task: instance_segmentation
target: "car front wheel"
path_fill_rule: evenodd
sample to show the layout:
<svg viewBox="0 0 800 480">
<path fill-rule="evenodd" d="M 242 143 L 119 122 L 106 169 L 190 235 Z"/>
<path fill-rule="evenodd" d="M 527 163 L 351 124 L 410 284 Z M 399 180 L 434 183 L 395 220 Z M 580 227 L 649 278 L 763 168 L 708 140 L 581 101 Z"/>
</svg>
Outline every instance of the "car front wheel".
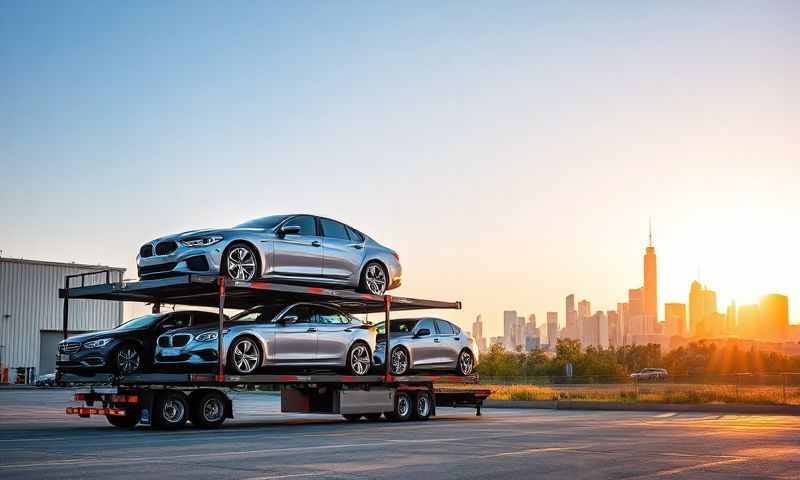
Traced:
<svg viewBox="0 0 800 480">
<path fill-rule="evenodd" d="M 368 373 L 372 366 L 372 357 L 368 346 L 362 342 L 356 342 L 350 349 L 347 359 L 347 368 L 349 372 L 357 376 L 362 376 Z"/>
<path fill-rule="evenodd" d="M 359 286 L 359 290 L 365 293 L 369 293 L 375 295 L 383 295 L 386 291 L 388 287 L 388 274 L 384 266 L 380 262 L 374 261 L 367 264 L 362 273 Z"/>
<path fill-rule="evenodd" d="M 232 280 L 249 281 L 254 280 L 258 275 L 258 256 L 254 249 L 248 245 L 243 243 L 236 243 L 226 250 L 224 257 L 224 271 L 227 277 Z"/>
<path fill-rule="evenodd" d="M 142 366 L 142 357 L 140 349 L 137 346 L 129 344 L 130 345 L 124 345 L 118 349 L 116 351 L 114 355 L 114 372 L 119 375 L 127 375 L 140 371 Z"/>
<path fill-rule="evenodd" d="M 231 371 L 236 374 L 243 375 L 254 373 L 260 367 L 261 352 L 257 343 L 253 338 L 247 337 L 243 337 L 234 341 L 230 348 L 230 352 L 228 362 Z"/>
<path fill-rule="evenodd" d="M 467 350 L 463 350 L 460 354 L 458 360 L 457 371 L 458 375 L 467 376 L 472 374 L 474 370 L 474 358 L 472 354 Z"/>
<path fill-rule="evenodd" d="M 401 376 L 407 374 L 410 368 L 410 361 L 408 352 L 403 347 L 395 347 L 392 351 L 390 359 L 391 363 L 391 371 L 393 375 Z"/>
</svg>

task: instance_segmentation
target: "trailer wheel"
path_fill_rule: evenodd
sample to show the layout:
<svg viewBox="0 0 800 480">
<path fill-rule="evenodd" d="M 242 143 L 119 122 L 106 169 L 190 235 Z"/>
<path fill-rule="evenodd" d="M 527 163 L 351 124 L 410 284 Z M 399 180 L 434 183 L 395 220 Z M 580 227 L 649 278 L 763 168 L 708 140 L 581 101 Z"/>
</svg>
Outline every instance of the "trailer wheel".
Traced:
<svg viewBox="0 0 800 480">
<path fill-rule="evenodd" d="M 342 416 L 349 422 L 355 422 L 360 420 L 362 416 L 361 414 L 343 414 Z"/>
<path fill-rule="evenodd" d="M 220 426 L 225 420 L 225 406 L 226 400 L 223 394 L 215 391 L 211 391 L 192 399 L 192 413 L 191 420 L 194 425 L 203 428 L 215 428 Z"/>
<path fill-rule="evenodd" d="M 397 392 L 395 400 L 395 406 L 394 411 L 385 413 L 388 419 L 396 422 L 409 420 L 412 416 L 414 408 L 413 407 L 414 403 L 410 394 L 406 392 Z"/>
<path fill-rule="evenodd" d="M 420 420 L 428 420 L 432 412 L 433 403 L 431 394 L 426 391 L 419 391 L 416 396 L 413 413 L 415 419 Z"/>
<path fill-rule="evenodd" d="M 184 393 L 177 390 L 167 390 L 157 395 L 153 412 L 153 426 L 158 428 L 171 429 L 175 429 L 183 427 L 187 421 L 189 416 L 189 404 L 188 399 Z"/>
<path fill-rule="evenodd" d="M 106 415 L 108 422 L 112 425 L 119 428 L 130 429 L 134 428 L 139 423 L 140 419 L 141 413 L 139 408 L 130 408 L 126 408 L 126 414 L 123 416 Z"/>
</svg>

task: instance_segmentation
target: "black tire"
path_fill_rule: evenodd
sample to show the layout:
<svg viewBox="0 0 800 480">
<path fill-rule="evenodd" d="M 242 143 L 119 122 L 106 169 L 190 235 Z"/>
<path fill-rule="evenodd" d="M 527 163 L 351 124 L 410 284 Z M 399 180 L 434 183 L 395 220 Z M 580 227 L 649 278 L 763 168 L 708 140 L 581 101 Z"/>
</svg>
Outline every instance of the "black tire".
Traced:
<svg viewBox="0 0 800 480">
<path fill-rule="evenodd" d="M 261 365 L 262 357 L 261 348 L 258 341 L 249 336 L 244 336 L 238 338 L 231 343 L 228 353 L 226 365 L 228 370 L 232 373 L 239 375 L 247 375 L 255 373 Z"/>
<path fill-rule="evenodd" d="M 112 368 L 114 373 L 119 376 L 123 376 L 143 371 L 144 361 L 142 354 L 142 350 L 138 345 L 131 343 L 125 343 L 116 349 L 112 354 Z"/>
<path fill-rule="evenodd" d="M 250 281 L 257 280 L 260 276 L 261 269 L 260 256 L 257 250 L 247 243 L 241 242 L 236 242 L 227 247 L 223 253 L 221 270 L 225 277 L 231 280 Z M 229 255 L 233 254 L 237 258 L 236 252 L 247 251 L 252 261 L 242 262 L 247 265 L 253 263 L 252 272 L 250 271 L 250 267 L 245 267 L 241 269 L 237 268 L 235 258 L 230 259 L 233 265 L 229 270 Z"/>
<path fill-rule="evenodd" d="M 430 392 L 420 391 L 415 397 L 413 413 L 414 418 L 418 420 L 428 420 L 433 412 L 433 398 Z"/>
<path fill-rule="evenodd" d="M 349 422 L 355 422 L 360 420 L 362 416 L 361 414 L 343 414 L 342 416 Z"/>
<path fill-rule="evenodd" d="M 192 398 L 191 407 L 191 420 L 194 425 L 201 428 L 216 428 L 223 424 L 225 417 L 226 400 L 225 396 L 215 391 L 211 391 Z"/>
<path fill-rule="evenodd" d="M 358 290 L 359 292 L 377 295 L 384 295 L 389 286 L 389 277 L 386 267 L 381 263 L 377 261 L 370 261 L 365 266 L 361 274 Z"/>
<path fill-rule="evenodd" d="M 410 356 L 408 350 L 401 346 L 393 347 L 390 357 L 392 375 L 401 376 L 408 374 L 410 370 Z"/>
<path fill-rule="evenodd" d="M 469 350 L 465 349 L 460 352 L 457 363 L 456 369 L 456 373 L 461 376 L 468 376 L 474 374 L 474 356 Z"/>
<path fill-rule="evenodd" d="M 166 390 L 157 394 L 154 404 L 152 415 L 152 422 L 154 427 L 171 430 L 183 427 L 189 419 L 190 411 L 190 405 L 187 397 L 183 392 L 176 390 Z"/>
<path fill-rule="evenodd" d="M 364 342 L 360 341 L 355 341 L 347 353 L 346 368 L 348 373 L 357 376 L 367 375 L 372 368 L 372 353 L 368 345 Z"/>
<path fill-rule="evenodd" d="M 106 418 L 110 424 L 116 427 L 126 429 L 132 429 L 140 422 L 140 408 L 129 408 L 126 409 L 126 416 L 119 416 L 107 415 Z"/>
<path fill-rule="evenodd" d="M 395 399 L 394 411 L 385 413 L 386 417 L 390 420 L 396 422 L 405 421 L 409 420 L 412 416 L 414 408 L 413 407 L 414 403 L 410 394 L 406 392 L 397 392 Z"/>
<path fill-rule="evenodd" d="M 372 422 L 374 422 L 379 421 L 382 415 L 381 413 L 370 413 L 364 415 L 367 421 Z"/>
</svg>

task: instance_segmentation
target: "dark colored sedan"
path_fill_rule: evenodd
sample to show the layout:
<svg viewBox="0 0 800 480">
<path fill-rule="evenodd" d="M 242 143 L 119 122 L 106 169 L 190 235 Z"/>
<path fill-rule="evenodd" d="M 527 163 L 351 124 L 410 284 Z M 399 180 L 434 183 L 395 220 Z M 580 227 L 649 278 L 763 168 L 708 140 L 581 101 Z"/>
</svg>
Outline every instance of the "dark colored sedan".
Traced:
<svg viewBox="0 0 800 480">
<path fill-rule="evenodd" d="M 81 372 L 107 372 L 122 375 L 150 370 L 153 364 L 153 356 L 157 337 L 169 330 L 197 325 L 217 323 L 219 318 L 217 313 L 199 311 L 180 311 L 145 315 L 130 320 L 111 330 L 90 333 L 74 336 L 60 342 L 57 366 L 60 371 Z"/>
</svg>

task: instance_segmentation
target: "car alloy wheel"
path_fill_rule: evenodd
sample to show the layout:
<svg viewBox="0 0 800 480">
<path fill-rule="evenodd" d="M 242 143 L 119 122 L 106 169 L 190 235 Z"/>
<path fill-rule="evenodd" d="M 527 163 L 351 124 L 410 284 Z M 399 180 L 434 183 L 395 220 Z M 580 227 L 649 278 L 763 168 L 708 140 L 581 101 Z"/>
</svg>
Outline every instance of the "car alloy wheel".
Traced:
<svg viewBox="0 0 800 480">
<path fill-rule="evenodd" d="M 458 368 L 460 374 L 466 376 L 472 374 L 474 367 L 474 360 L 472 354 L 467 351 L 463 351 L 459 357 L 459 364 Z"/>
<path fill-rule="evenodd" d="M 391 360 L 391 370 L 394 375 L 403 375 L 407 373 L 409 366 L 409 362 L 408 355 L 405 349 L 398 347 L 392 351 Z"/>
<path fill-rule="evenodd" d="M 234 345 L 232 353 L 232 358 L 235 370 L 241 374 L 248 374 L 253 372 L 258 367 L 259 361 L 259 352 L 257 347 L 253 341 L 247 338 L 245 338 L 240 340 Z"/>
<path fill-rule="evenodd" d="M 128 374 L 138 370 L 141 362 L 141 357 L 135 346 L 124 346 L 119 350 L 117 351 L 116 360 L 117 369 L 119 374 Z"/>
<path fill-rule="evenodd" d="M 228 277 L 235 280 L 250 281 L 256 276 L 257 264 L 255 256 L 251 249 L 242 245 L 238 245 L 228 251 L 226 258 L 226 268 Z"/>
<path fill-rule="evenodd" d="M 382 266 L 377 263 L 371 263 L 367 268 L 365 275 L 366 286 L 370 293 L 377 295 L 382 295 L 385 293 L 387 284 L 387 276 Z"/>
<path fill-rule="evenodd" d="M 350 369 L 352 373 L 359 376 L 367 374 L 371 366 L 370 352 L 367 346 L 361 343 L 357 343 L 351 348 L 349 361 L 350 363 Z"/>
</svg>

